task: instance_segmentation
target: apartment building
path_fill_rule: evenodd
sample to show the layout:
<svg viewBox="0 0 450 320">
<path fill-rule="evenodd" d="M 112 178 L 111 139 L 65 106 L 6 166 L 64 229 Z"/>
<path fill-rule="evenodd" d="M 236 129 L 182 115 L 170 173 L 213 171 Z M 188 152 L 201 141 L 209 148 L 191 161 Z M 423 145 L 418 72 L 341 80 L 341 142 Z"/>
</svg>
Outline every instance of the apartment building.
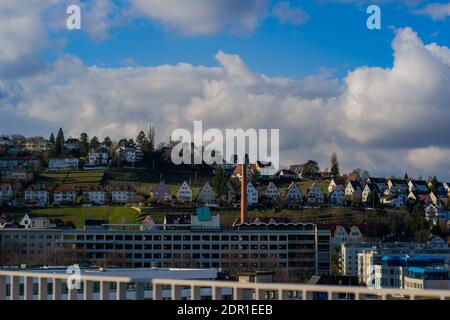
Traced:
<svg viewBox="0 0 450 320">
<path fill-rule="evenodd" d="M 202 224 L 212 222 L 193 219 L 193 223 L 164 225 L 154 225 L 150 228 L 137 228 L 123 226 L 119 229 L 106 228 L 98 229 L 74 229 L 48 230 L 48 234 L 43 230 L 39 230 L 39 235 L 46 239 L 50 236 L 54 246 L 77 255 L 82 254 L 87 260 L 98 261 L 106 260 L 116 253 L 123 253 L 127 267 L 144 268 L 155 266 L 162 267 L 175 267 L 183 265 L 200 268 L 222 268 L 226 270 L 248 270 L 265 269 L 286 270 L 304 275 L 323 274 L 330 274 L 330 230 L 319 230 L 313 223 L 250 223 L 225 227 L 213 228 L 209 225 L 203 228 Z M 4 239 L 10 240 L 27 241 L 23 248 L 32 249 L 29 239 L 21 237 L 32 235 L 36 237 L 36 230 L 30 230 L 30 234 L 25 230 L 1 229 L 0 234 Z"/>
<path fill-rule="evenodd" d="M 83 188 L 83 195 L 84 199 L 82 200 L 86 203 L 89 203 L 98 205 L 102 205 L 106 203 L 106 193 L 104 189 L 100 186 L 96 185 L 90 185 Z"/>
<path fill-rule="evenodd" d="M 47 190 L 45 184 L 33 184 L 28 187 L 25 191 L 25 200 L 26 204 L 30 206 L 34 206 L 43 207 L 48 205 L 49 201 L 48 191 Z"/>
</svg>

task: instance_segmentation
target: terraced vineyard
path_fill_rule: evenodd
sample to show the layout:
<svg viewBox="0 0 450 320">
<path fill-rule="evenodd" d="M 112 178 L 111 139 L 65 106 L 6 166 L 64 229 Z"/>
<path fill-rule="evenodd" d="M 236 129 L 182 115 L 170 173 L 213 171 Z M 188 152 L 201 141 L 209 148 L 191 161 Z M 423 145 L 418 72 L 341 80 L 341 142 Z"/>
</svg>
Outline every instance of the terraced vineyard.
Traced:
<svg viewBox="0 0 450 320">
<path fill-rule="evenodd" d="M 190 185 L 193 192 L 193 196 L 196 196 L 203 185 L 207 181 L 211 183 L 213 175 L 202 174 L 191 172 L 170 172 L 158 173 L 149 171 L 133 170 L 110 170 L 107 175 L 105 187 L 108 190 L 116 186 L 123 185 L 129 185 L 135 188 L 140 193 L 149 196 L 153 190 L 157 187 L 160 181 L 164 181 L 172 195 L 176 195 L 179 188 L 184 181 L 187 181 Z"/>
<path fill-rule="evenodd" d="M 54 172 L 45 172 L 40 174 L 36 180 L 36 183 L 45 183 L 50 191 L 57 185 L 62 184 L 73 184 L 76 188 L 88 185 L 100 185 L 102 182 L 105 174 L 105 170 L 94 170 L 92 171 L 71 171 L 52 173 Z"/>
<path fill-rule="evenodd" d="M 136 208 L 126 207 L 116 207 L 103 206 L 99 207 L 57 208 L 40 209 L 36 210 L 31 210 L 31 213 L 47 217 L 51 219 L 60 219 L 66 222 L 71 221 L 79 228 L 83 228 L 85 219 L 107 219 L 111 223 L 115 224 L 126 223 L 139 223 L 141 220 L 140 210 Z M 13 214 L 18 221 L 26 212 L 18 212 Z"/>
</svg>

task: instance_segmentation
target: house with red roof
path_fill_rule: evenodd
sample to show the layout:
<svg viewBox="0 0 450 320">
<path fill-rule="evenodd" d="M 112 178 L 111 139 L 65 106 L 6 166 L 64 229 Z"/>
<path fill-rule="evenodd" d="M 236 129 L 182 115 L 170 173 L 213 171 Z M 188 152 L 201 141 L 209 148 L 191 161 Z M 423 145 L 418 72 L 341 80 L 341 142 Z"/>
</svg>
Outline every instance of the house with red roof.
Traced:
<svg viewBox="0 0 450 320">
<path fill-rule="evenodd" d="M 77 191 L 73 185 L 69 184 L 62 184 L 64 185 L 60 185 L 54 190 L 53 197 L 53 203 L 56 204 L 74 204 L 76 200 L 77 195 Z"/>
</svg>

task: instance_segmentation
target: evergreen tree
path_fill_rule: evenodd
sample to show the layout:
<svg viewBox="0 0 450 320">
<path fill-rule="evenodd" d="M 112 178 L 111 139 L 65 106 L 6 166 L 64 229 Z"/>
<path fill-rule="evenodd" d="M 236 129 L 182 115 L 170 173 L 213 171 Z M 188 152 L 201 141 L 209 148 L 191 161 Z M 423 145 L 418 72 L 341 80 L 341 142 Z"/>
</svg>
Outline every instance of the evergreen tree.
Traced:
<svg viewBox="0 0 450 320">
<path fill-rule="evenodd" d="M 107 145 L 105 146 L 110 147 L 112 145 L 112 141 L 108 136 L 106 137 L 105 137 L 102 144 Z"/>
<path fill-rule="evenodd" d="M 154 127 L 150 125 L 148 135 L 148 142 L 150 151 L 154 151 L 155 149 L 155 129 Z"/>
<path fill-rule="evenodd" d="M 212 185 L 215 192 L 217 196 L 221 196 L 224 192 L 226 187 L 227 182 L 224 176 L 224 173 L 222 168 L 220 167 L 218 167 L 212 181 Z"/>
<path fill-rule="evenodd" d="M 339 164 L 337 154 L 334 152 L 331 157 L 331 171 L 330 169 L 331 176 L 335 177 L 339 176 Z"/>
<path fill-rule="evenodd" d="M 100 143 L 99 139 L 95 136 L 91 139 L 89 146 L 91 150 L 95 151 L 100 147 Z"/>
<path fill-rule="evenodd" d="M 86 156 L 89 150 L 89 138 L 87 133 L 81 133 L 79 140 L 80 140 L 80 151 L 81 155 Z"/>
<path fill-rule="evenodd" d="M 309 160 L 304 164 L 303 168 L 302 175 L 307 178 L 314 179 L 320 176 L 320 171 L 319 166 L 317 162 L 313 160 Z"/>
<path fill-rule="evenodd" d="M 55 156 L 58 156 L 62 153 L 64 145 L 64 134 L 62 129 L 61 127 L 58 131 L 57 136 L 55 142 L 54 148 L 54 152 Z"/>
<path fill-rule="evenodd" d="M 50 136 L 49 141 L 53 146 L 55 142 L 55 138 L 53 132 L 52 132 Z"/>
</svg>

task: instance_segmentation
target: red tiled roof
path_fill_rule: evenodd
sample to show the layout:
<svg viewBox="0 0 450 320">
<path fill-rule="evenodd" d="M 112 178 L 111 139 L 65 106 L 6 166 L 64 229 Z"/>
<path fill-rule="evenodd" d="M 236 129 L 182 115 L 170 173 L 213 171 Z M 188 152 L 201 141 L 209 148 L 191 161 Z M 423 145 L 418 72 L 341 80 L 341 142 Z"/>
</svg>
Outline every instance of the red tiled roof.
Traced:
<svg viewBox="0 0 450 320">
<path fill-rule="evenodd" d="M 33 184 L 29 186 L 26 190 L 27 192 L 36 191 L 46 191 L 46 185 L 44 184 Z"/>
<path fill-rule="evenodd" d="M 76 192 L 76 190 L 74 186 L 70 184 L 66 184 L 62 185 L 59 185 L 55 190 L 55 192 Z"/>
</svg>

